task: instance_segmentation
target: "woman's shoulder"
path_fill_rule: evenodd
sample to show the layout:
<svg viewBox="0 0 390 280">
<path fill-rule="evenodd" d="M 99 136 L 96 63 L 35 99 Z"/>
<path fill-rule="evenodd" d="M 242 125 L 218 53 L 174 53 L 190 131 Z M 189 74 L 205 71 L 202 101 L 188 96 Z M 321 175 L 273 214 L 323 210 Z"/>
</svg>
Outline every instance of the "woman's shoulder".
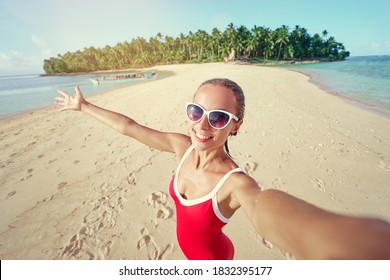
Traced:
<svg viewBox="0 0 390 280">
<path fill-rule="evenodd" d="M 243 172 L 236 172 L 230 175 L 228 185 L 229 185 L 228 189 L 229 195 L 231 199 L 231 207 L 237 209 L 251 199 L 261 192 L 261 188 L 254 178 Z"/>
<path fill-rule="evenodd" d="M 188 150 L 189 150 L 192 145 L 191 138 L 185 135 L 181 135 L 181 139 L 177 143 L 175 146 L 175 153 L 178 159 L 180 160 Z"/>
<path fill-rule="evenodd" d="M 243 171 L 241 172 L 235 172 L 229 176 L 228 184 L 229 186 L 229 191 L 232 196 L 237 196 L 256 193 L 261 190 L 261 188 L 258 182 L 253 178 L 247 174 L 241 169 Z M 237 169 L 237 171 L 241 170 Z"/>
<path fill-rule="evenodd" d="M 254 188 L 260 188 L 259 184 L 257 183 L 255 179 L 250 176 L 241 168 L 242 172 L 235 172 L 232 177 L 232 182 L 236 187 L 237 188 L 241 189 Z"/>
</svg>

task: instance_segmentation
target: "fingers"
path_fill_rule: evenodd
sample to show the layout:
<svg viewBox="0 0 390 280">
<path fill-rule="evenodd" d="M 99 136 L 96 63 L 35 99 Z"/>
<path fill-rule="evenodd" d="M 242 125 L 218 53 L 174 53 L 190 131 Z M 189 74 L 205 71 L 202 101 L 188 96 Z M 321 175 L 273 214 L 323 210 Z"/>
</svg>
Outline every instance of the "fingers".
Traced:
<svg viewBox="0 0 390 280">
<path fill-rule="evenodd" d="M 69 96 L 70 94 L 62 90 L 58 90 L 57 92 L 65 97 Z"/>
<path fill-rule="evenodd" d="M 67 92 L 63 90 L 58 90 L 57 92 L 65 97 L 72 95 Z M 78 84 L 75 88 L 76 95 L 82 95 L 79 85 Z"/>
<path fill-rule="evenodd" d="M 60 106 L 64 106 L 63 108 L 59 109 L 59 112 L 61 112 L 67 109 L 65 102 L 65 98 L 60 97 L 56 97 L 55 100 L 55 104 Z"/>
<path fill-rule="evenodd" d="M 75 88 L 76 96 L 77 98 L 81 98 L 82 97 L 82 93 L 80 89 L 80 87 L 78 84 Z"/>
<path fill-rule="evenodd" d="M 75 88 L 75 95 L 70 94 L 67 92 L 63 90 L 56 91 L 64 97 L 56 97 L 55 99 L 55 103 L 56 105 L 65 106 L 59 110 L 60 112 L 66 110 L 80 110 L 79 106 L 80 100 L 84 100 L 79 86 L 77 85 Z"/>
<path fill-rule="evenodd" d="M 61 97 L 56 97 L 55 99 L 55 103 L 59 105 L 63 105 L 65 101 L 65 99 Z"/>
</svg>

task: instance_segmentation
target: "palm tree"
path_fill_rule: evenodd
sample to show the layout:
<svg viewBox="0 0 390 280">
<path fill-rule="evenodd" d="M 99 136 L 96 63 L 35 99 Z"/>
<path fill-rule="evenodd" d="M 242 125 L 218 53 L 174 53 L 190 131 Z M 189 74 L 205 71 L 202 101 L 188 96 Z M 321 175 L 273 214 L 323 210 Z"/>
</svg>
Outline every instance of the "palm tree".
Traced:
<svg viewBox="0 0 390 280">
<path fill-rule="evenodd" d="M 258 56 L 263 54 L 263 49 L 264 45 L 263 40 L 264 28 L 262 27 L 258 27 L 255 25 L 252 29 L 252 34 L 255 45 L 256 45 L 255 52 L 254 56 Z"/>
<path fill-rule="evenodd" d="M 274 43 L 272 36 L 272 32 L 270 28 L 265 28 L 264 31 L 263 36 L 264 40 L 263 51 L 263 55 L 265 59 L 269 59 L 267 58 L 273 55 Z"/>
<path fill-rule="evenodd" d="M 159 33 L 147 41 L 143 38 L 138 37 L 130 42 L 117 43 L 114 47 L 106 46 L 101 49 L 91 47 L 73 52 L 68 52 L 63 55 L 44 60 L 44 69 L 46 73 L 91 71 L 105 69 L 119 69 L 136 66 L 147 66 L 162 63 L 181 63 L 187 60 L 189 61 L 196 57 L 198 61 L 211 57 L 218 60 L 229 54 L 232 48 L 236 50 L 238 55 L 247 54 L 252 58 L 285 58 L 307 58 L 311 57 L 326 58 L 330 60 L 341 60 L 350 55 L 343 45 L 335 40 L 331 35 L 328 39 L 328 33 L 325 29 L 321 34 L 309 35 L 306 29 L 297 25 L 289 34 L 289 27 L 284 25 L 274 30 L 264 27 L 254 26 L 250 31 L 243 25 L 237 28 L 231 22 L 222 33 L 215 27 L 210 35 L 204 30 L 198 30 L 195 34 L 190 31 L 187 36 L 182 33 L 176 38 L 163 35 Z"/>
<path fill-rule="evenodd" d="M 308 57 L 309 55 L 308 50 L 309 52 L 310 46 L 310 37 L 308 34 L 306 29 L 297 25 L 296 25 L 294 30 L 291 32 L 290 37 L 290 41 L 293 47 L 293 51 L 295 59 L 296 58 L 301 58 Z"/>
<path fill-rule="evenodd" d="M 282 48 L 285 45 L 289 42 L 288 31 L 288 27 L 284 25 L 282 27 L 275 30 L 275 38 L 276 36 L 275 44 L 280 46 L 279 47 L 277 56 L 277 60 L 279 60 Z"/>
<path fill-rule="evenodd" d="M 216 46 L 217 49 L 217 53 L 216 54 L 218 58 L 222 58 L 220 57 L 221 53 L 221 49 L 222 33 L 216 28 L 215 27 L 212 31 L 211 37 L 210 41 L 212 42 L 212 48 L 213 56 L 215 56 L 214 50 Z"/>
<path fill-rule="evenodd" d="M 251 34 L 250 32 L 245 26 L 241 25 L 237 30 L 236 39 L 236 44 L 237 52 L 240 56 L 242 53 L 242 51 L 246 52 L 246 44 Z"/>
<path fill-rule="evenodd" d="M 205 48 L 207 45 L 208 34 L 204 31 L 202 30 L 198 30 L 195 34 L 195 46 L 197 47 L 197 51 L 198 59 L 200 59 L 204 58 L 203 53 L 204 55 Z"/>
<path fill-rule="evenodd" d="M 235 48 L 236 38 L 237 33 L 235 28 L 233 24 L 234 23 L 230 23 L 223 34 L 224 38 L 224 39 L 228 45 L 229 49 L 228 53 L 224 54 L 226 55 L 230 52 L 230 48 Z"/>
<path fill-rule="evenodd" d="M 256 41 L 257 41 L 254 35 L 250 34 L 250 35 L 246 40 L 245 45 L 246 43 L 246 47 L 245 51 L 248 53 L 248 57 L 251 57 L 252 51 L 256 50 L 257 49 L 257 45 Z"/>
<path fill-rule="evenodd" d="M 323 42 L 319 34 L 316 33 L 312 38 L 311 41 L 311 51 L 310 56 L 313 57 L 317 58 L 321 57 L 323 45 Z"/>
<path fill-rule="evenodd" d="M 322 36 L 324 40 L 325 40 L 328 34 L 327 30 L 323 30 L 322 32 Z"/>
</svg>

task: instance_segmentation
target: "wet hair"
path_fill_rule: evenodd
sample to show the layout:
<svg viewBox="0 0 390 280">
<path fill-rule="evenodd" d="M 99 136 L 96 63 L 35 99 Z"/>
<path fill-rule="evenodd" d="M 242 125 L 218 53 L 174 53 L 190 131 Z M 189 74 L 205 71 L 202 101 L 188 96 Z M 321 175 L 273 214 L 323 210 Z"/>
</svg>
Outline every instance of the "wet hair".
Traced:
<svg viewBox="0 0 390 280">
<path fill-rule="evenodd" d="M 223 78 L 216 78 L 205 81 L 199 86 L 197 91 L 202 87 L 206 85 L 210 85 L 222 87 L 227 89 L 235 95 L 237 105 L 235 115 L 241 120 L 243 119 L 245 111 L 245 99 L 243 91 L 241 87 L 235 82 L 231 80 Z M 228 146 L 228 140 L 226 140 L 224 144 L 225 149 L 228 155 L 231 157 Z M 237 135 L 237 132 L 231 134 L 231 136 Z"/>
</svg>

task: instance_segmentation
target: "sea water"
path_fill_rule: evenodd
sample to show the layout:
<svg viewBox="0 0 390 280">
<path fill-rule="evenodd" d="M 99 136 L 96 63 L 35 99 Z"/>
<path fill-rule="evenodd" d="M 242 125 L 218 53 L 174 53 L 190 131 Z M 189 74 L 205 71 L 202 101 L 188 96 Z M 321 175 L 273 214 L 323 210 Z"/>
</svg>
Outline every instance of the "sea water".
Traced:
<svg viewBox="0 0 390 280">
<path fill-rule="evenodd" d="M 52 105 L 56 96 L 60 96 L 56 91 L 60 89 L 73 93 L 75 85 L 80 85 L 84 95 L 89 96 L 101 93 L 110 90 L 128 86 L 132 84 L 149 81 L 166 74 L 158 72 L 154 74 L 151 72 L 145 73 L 143 79 L 132 78 L 128 79 L 109 80 L 103 81 L 98 85 L 94 84 L 90 79 L 94 80 L 102 78 L 103 74 L 70 75 L 68 76 L 45 76 L 37 74 L 28 75 L 6 76 L 0 76 L 0 119 L 9 116 L 38 109 Z M 112 74 L 105 74 L 108 79 Z"/>
<path fill-rule="evenodd" d="M 330 92 L 344 97 L 363 108 L 369 109 L 390 118 L 390 56 L 386 56 L 370 56 L 350 57 L 343 61 L 290 65 L 285 67 L 290 69 L 302 72 L 310 76 L 312 81 Z M 74 92 L 74 86 L 79 84 L 85 96 L 96 94 L 112 89 L 127 86 L 141 81 L 138 80 L 126 79 L 104 83 L 103 81 L 100 85 L 95 85 L 88 79 L 94 79 L 101 78 L 102 74 L 89 74 L 87 75 L 60 76 L 23 75 L 21 76 L 0 76 L 0 118 L 7 116 L 41 108 L 53 104 L 57 90 L 62 89 L 70 92 Z M 145 75 L 144 82 L 162 75 L 159 71 L 157 75 Z"/>
<path fill-rule="evenodd" d="M 310 76 L 312 81 L 329 92 L 343 97 L 362 108 L 367 109 L 373 112 L 378 113 L 386 117 L 390 117 L 390 55 L 384 55 L 382 56 L 362 56 L 350 57 L 343 61 L 302 64 L 287 66 L 287 68 L 301 72 Z"/>
</svg>

